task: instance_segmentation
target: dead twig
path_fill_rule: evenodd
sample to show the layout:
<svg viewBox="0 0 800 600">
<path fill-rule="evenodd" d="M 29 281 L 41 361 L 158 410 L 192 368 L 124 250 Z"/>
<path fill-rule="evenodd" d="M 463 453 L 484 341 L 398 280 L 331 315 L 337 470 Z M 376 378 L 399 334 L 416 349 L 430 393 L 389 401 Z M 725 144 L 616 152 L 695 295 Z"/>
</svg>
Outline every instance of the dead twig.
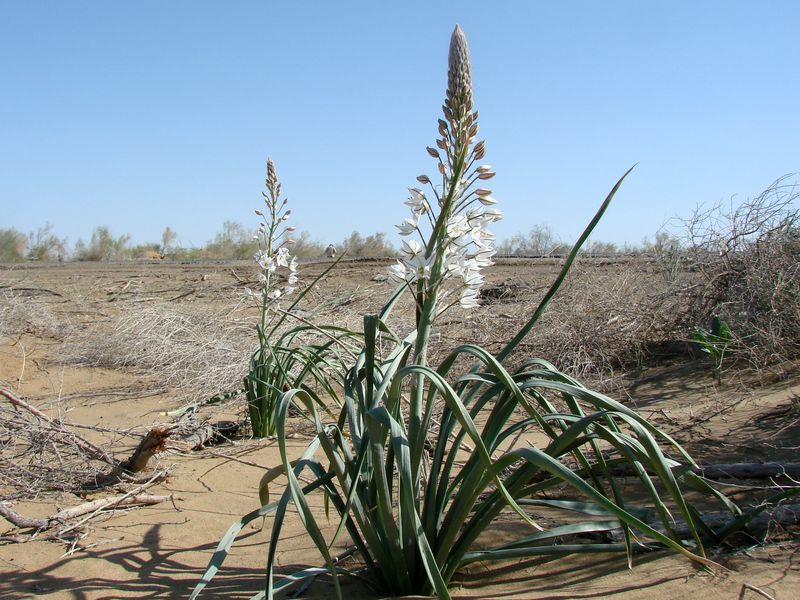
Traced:
<svg viewBox="0 0 800 600">
<path fill-rule="evenodd" d="M 757 587 L 747 583 L 743 583 L 743 584 L 738 597 L 738 600 L 743 600 L 745 596 L 745 592 L 748 590 L 752 591 L 760 595 L 769 600 L 776 600 L 774 597 L 763 590 Z"/>
</svg>

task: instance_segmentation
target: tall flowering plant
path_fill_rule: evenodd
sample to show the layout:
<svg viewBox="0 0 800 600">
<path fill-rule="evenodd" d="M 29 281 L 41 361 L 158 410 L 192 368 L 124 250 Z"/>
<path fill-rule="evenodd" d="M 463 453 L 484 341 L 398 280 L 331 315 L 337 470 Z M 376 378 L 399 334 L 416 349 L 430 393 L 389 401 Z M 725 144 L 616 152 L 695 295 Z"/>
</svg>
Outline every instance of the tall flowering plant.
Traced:
<svg viewBox="0 0 800 600">
<path fill-rule="evenodd" d="M 275 434 L 276 426 L 275 418 L 277 401 L 289 379 L 289 373 L 280 364 L 271 340 L 272 331 L 268 329 L 273 323 L 279 304 L 280 299 L 294 292 L 298 279 L 298 259 L 289 252 L 294 240 L 290 237 L 296 228 L 286 224 L 291 214 L 291 209 L 287 208 L 288 200 L 281 197 L 281 188 L 273 161 L 268 158 L 267 165 L 266 192 L 262 192 L 264 208 L 255 210 L 255 214 L 260 218 L 259 228 L 255 238 L 258 242 L 259 248 L 254 258 L 258 266 L 257 279 L 260 287 L 254 292 L 246 287 L 246 294 L 255 299 L 261 312 L 257 329 L 259 345 L 251 359 L 249 372 L 244 381 L 250 419 L 254 436 L 263 437 Z M 279 283 L 281 274 L 285 280 Z"/>
<path fill-rule="evenodd" d="M 266 192 L 262 192 L 266 213 L 256 208 L 255 213 L 260 219 L 258 233 L 254 236 L 260 246 L 254 258 L 259 267 L 258 277 L 261 314 L 258 330 L 261 346 L 265 344 L 266 328 L 270 321 L 270 307 L 282 297 L 293 293 L 298 282 L 298 264 L 297 257 L 290 254 L 290 247 L 296 242 L 291 236 L 296 227 L 286 225 L 292 210 L 287 208 L 288 198 L 281 199 L 281 185 L 278 181 L 275 166 L 272 160 L 268 158 L 267 167 Z M 285 270 L 285 287 L 275 285 L 274 277 L 281 269 Z M 252 291 L 247 288 L 246 293 L 253 295 Z"/>
<path fill-rule="evenodd" d="M 450 45 L 447 92 L 436 147 L 427 151 L 437 162 L 437 182 L 422 174 L 418 180 L 428 191 L 412 187 L 407 203 L 412 213 L 399 227 L 404 238 L 402 258 L 391 270 L 400 284 L 379 315 L 364 316 L 364 346 L 344 378 L 338 418 L 328 420 L 319 414 L 315 398 L 304 389 L 290 389 L 280 396 L 277 411 L 277 433 L 282 463 L 266 472 L 259 483 L 260 507 L 236 522 L 221 541 L 192 597 L 197 597 L 224 560 L 239 531 L 249 522 L 273 513 L 265 590 L 254 597 L 271 597 L 276 591 L 327 572 L 341 597 L 338 575 L 347 572 L 330 554 L 330 548 L 345 534 L 358 552 L 365 573 L 359 573 L 381 596 L 423 594 L 449 598 L 448 584 L 459 569 L 473 562 L 594 552 L 622 552 L 630 564 L 637 549 L 667 547 L 707 566 L 704 549 L 710 529 L 697 526 L 697 511 L 688 504 L 681 487 L 688 484 L 736 512 L 736 507 L 692 472 L 693 460 L 674 440 L 627 407 L 578 383 L 544 360 L 523 357 L 513 371 L 505 363 L 554 297 L 582 246 L 598 222 L 625 177 L 620 178 L 574 246 L 557 278 L 517 335 L 497 355 L 469 342 L 453 349 L 438 366 L 428 365 L 427 349 L 436 318 L 451 306 L 476 307 L 483 269 L 491 263 L 495 241 L 487 226 L 501 217 L 490 191 L 482 185 L 495 174 L 483 161 L 485 144 L 476 140 L 478 115 L 473 109 L 469 51 L 464 33 L 456 26 Z M 273 571 L 288 504 L 294 503 L 305 528 L 326 565 L 279 577 Z M 286 442 L 288 413 L 291 405 L 302 407 L 314 422 L 317 434 L 300 457 L 289 455 Z M 476 549 L 476 542 L 502 512 L 519 518 L 516 538 L 507 543 Z M 416 304 L 416 327 L 405 335 L 393 331 L 389 321 L 394 304 L 406 292 L 412 293 Z M 326 508 L 333 507 L 339 518 L 334 535 L 324 536 L 309 502 L 313 493 L 323 494 Z M 631 498 L 626 497 L 613 468 L 625 462 L 636 484 Z M 673 515 L 678 515 L 688 523 L 689 536 L 676 533 Z M 270 487 L 279 477 L 286 480 L 278 500 L 271 498 Z M 465 374 L 453 367 L 463 357 L 474 364 Z M 542 509 L 549 513 L 546 523 L 536 513 Z"/>
</svg>

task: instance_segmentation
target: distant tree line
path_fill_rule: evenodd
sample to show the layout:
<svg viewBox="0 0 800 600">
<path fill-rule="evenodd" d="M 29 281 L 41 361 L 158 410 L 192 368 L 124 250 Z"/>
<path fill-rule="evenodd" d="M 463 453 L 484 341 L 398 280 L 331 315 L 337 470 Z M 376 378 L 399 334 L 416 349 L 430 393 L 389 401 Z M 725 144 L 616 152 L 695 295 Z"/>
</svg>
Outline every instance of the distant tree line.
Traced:
<svg viewBox="0 0 800 600">
<path fill-rule="evenodd" d="M 127 234 L 116 236 L 105 226 L 96 227 L 88 241 L 80 239 L 70 248 L 67 240 L 56 235 L 50 223 L 26 235 L 15 228 L 0 228 L 0 262 L 45 261 L 100 261 L 167 258 L 179 260 L 228 259 L 249 259 L 257 251 L 256 232 L 236 222 L 226 221 L 219 232 L 201 247 L 184 247 L 177 243 L 177 232 L 166 226 L 159 242 L 131 245 L 131 236 Z M 535 225 L 526 233 L 518 233 L 500 243 L 497 248 L 499 256 L 557 256 L 567 254 L 572 245 L 560 239 L 548 225 Z M 583 252 L 592 255 L 637 254 L 671 255 L 680 251 L 680 243 L 676 238 L 664 232 L 658 232 L 653 239 L 646 238 L 636 245 L 591 240 L 584 246 Z M 349 258 L 393 257 L 398 251 L 382 232 L 365 236 L 354 230 L 350 235 L 333 245 L 339 254 L 345 252 Z M 303 259 L 323 257 L 329 243 L 314 239 L 308 231 L 300 231 L 295 237 L 293 253 Z"/>
<path fill-rule="evenodd" d="M 172 228 L 166 227 L 159 242 L 132 245 L 128 234 L 115 236 L 107 226 L 96 227 L 88 241 L 80 239 L 70 248 L 67 239 L 56 235 L 50 223 L 27 235 L 14 228 L 0 228 L 0 262 L 47 261 L 100 261 L 169 258 L 178 260 L 229 259 L 249 259 L 257 250 L 255 232 L 236 222 L 226 221 L 219 232 L 202 247 L 184 247 L 176 243 L 178 236 Z M 498 256 L 556 256 L 568 253 L 572 246 L 559 238 L 548 225 L 535 225 L 526 233 L 518 233 L 498 244 Z M 590 240 L 582 250 L 591 255 L 611 255 L 621 253 L 642 253 L 659 255 L 677 252 L 680 246 L 678 239 L 660 231 L 653 239 L 646 238 L 636 245 Z M 398 252 L 382 231 L 364 237 L 359 231 L 354 231 L 334 246 L 339 253 L 345 252 L 349 258 L 388 257 L 395 256 Z M 313 238 L 309 232 L 301 231 L 296 236 L 293 253 L 303 259 L 323 257 L 328 243 Z"/>
<path fill-rule="evenodd" d="M 96 227 L 88 241 L 79 239 L 71 248 L 66 238 L 59 237 L 50 223 L 33 232 L 26 234 L 14 228 L 0 228 L 0 262 L 16 263 L 31 260 L 48 262 L 63 261 L 102 261 L 168 258 L 178 260 L 229 259 L 250 259 L 256 252 L 259 246 L 253 236 L 257 233 L 236 222 L 226 221 L 219 232 L 201 247 L 184 247 L 177 243 L 178 235 L 172 228 L 166 227 L 159 242 L 133 245 L 129 234 L 115 236 L 107 226 Z M 338 243 L 332 243 L 339 253 L 346 252 L 347 256 L 353 258 L 394 256 L 398 252 L 382 232 L 365 236 L 355 231 Z M 314 239 L 309 232 L 303 231 L 296 234 L 292 252 L 301 258 L 316 258 L 324 256 L 329 240 L 324 242 Z"/>
<path fill-rule="evenodd" d="M 557 256 L 564 255 L 570 252 L 573 244 L 564 241 L 556 235 L 548 225 L 535 225 L 526 233 L 518 233 L 500 243 L 497 248 L 499 256 Z M 664 231 L 660 231 L 651 239 L 646 237 L 638 244 L 626 243 L 622 245 L 611 242 L 589 239 L 581 250 L 590 255 L 643 254 L 652 254 L 658 256 L 665 253 L 678 251 L 681 245 L 679 239 Z"/>
</svg>

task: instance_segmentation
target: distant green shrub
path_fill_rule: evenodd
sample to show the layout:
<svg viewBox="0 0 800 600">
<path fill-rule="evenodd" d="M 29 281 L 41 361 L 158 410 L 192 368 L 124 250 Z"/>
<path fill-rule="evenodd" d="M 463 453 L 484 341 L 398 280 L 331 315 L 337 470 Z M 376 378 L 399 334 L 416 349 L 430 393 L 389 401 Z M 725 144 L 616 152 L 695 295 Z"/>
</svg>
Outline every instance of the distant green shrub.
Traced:
<svg viewBox="0 0 800 600">
<path fill-rule="evenodd" d="M 62 239 L 56 236 L 53 232 L 53 226 L 49 223 L 28 235 L 27 254 L 27 258 L 31 260 L 44 261 L 49 261 L 62 260 L 67 256 L 66 243 L 66 239 Z"/>
<path fill-rule="evenodd" d="M 386 238 L 385 233 L 381 232 L 369 235 L 365 238 L 357 231 L 353 231 L 350 235 L 341 242 L 341 249 L 346 252 L 349 258 L 389 257 L 397 255 L 397 251 L 391 243 Z"/>
<path fill-rule="evenodd" d="M 252 258 L 258 249 L 258 243 L 253 239 L 255 232 L 247 229 L 239 223 L 231 221 L 225 221 L 221 232 L 216 235 L 213 240 L 209 241 L 204 249 L 205 258 L 222 259 L 247 259 Z"/>
<path fill-rule="evenodd" d="M 24 260 L 27 247 L 28 239 L 26 235 L 14 228 L 8 228 L 6 229 L 0 229 L 0 262 L 20 262 Z"/>
<path fill-rule="evenodd" d="M 100 226 L 95 228 L 92 234 L 91 240 L 88 246 L 81 239 L 76 243 L 74 251 L 74 259 L 81 261 L 92 261 L 119 260 L 131 258 L 131 250 L 128 246 L 130 239 L 130 235 L 125 234 L 115 238 L 107 226 Z"/>
</svg>

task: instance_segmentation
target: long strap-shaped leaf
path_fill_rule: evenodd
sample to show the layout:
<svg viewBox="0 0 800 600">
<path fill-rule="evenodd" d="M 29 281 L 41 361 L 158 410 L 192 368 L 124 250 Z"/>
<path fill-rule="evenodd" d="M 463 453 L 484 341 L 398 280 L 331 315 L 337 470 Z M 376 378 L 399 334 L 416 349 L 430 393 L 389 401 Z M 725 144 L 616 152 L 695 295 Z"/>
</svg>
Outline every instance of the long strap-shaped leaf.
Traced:
<svg viewBox="0 0 800 600">
<path fill-rule="evenodd" d="M 567 467 L 537 448 L 521 448 L 512 451 L 497 460 L 492 467 L 492 471 L 501 471 L 520 459 L 539 469 L 543 470 L 587 496 L 591 500 L 604 508 L 617 519 L 628 524 L 645 535 L 697 562 L 709 567 L 718 567 L 716 563 L 691 552 L 676 541 L 663 534 L 629 512 L 616 504 L 594 488 Z M 443 572 L 445 578 L 451 577 L 461 565 L 461 560 L 466 554 L 466 548 L 462 542 L 460 550 L 453 551 Z M 493 474 L 487 473 L 487 479 Z"/>
<path fill-rule="evenodd" d="M 559 275 L 541 301 L 534 313 L 526 324 L 522 327 L 518 333 L 497 355 L 498 360 L 503 361 L 527 335 L 539 319 L 547 306 L 562 284 L 573 264 L 581 248 L 599 222 L 624 180 L 633 169 L 635 164 L 619 179 L 607 196 L 595 215 L 576 242 L 566 260 Z"/>
</svg>

